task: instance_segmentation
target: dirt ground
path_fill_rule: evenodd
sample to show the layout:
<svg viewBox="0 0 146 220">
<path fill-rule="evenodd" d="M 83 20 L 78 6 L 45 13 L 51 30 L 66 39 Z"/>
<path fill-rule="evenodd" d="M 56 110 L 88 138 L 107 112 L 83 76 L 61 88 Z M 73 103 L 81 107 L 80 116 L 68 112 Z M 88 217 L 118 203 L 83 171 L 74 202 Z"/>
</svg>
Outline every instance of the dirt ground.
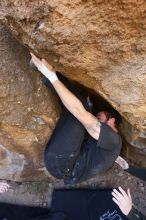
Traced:
<svg viewBox="0 0 146 220">
<path fill-rule="evenodd" d="M 114 188 L 120 186 L 121 186 L 125 189 L 130 188 L 133 200 L 134 205 L 141 211 L 145 214 L 146 214 L 146 182 L 143 181 L 129 174 L 125 171 L 121 170 L 118 165 L 115 164 L 113 168 L 105 174 L 103 175 L 99 175 L 94 178 L 84 182 L 76 185 L 72 185 L 64 186 L 64 185 L 63 181 L 50 177 L 45 178 L 43 181 L 37 182 L 26 182 L 20 183 L 12 182 L 8 182 L 11 186 L 11 188 L 7 192 L 0 195 L 0 201 L 3 202 L 11 203 L 16 204 L 22 204 L 36 206 L 46 207 L 50 207 L 51 201 L 52 193 L 55 188 L 93 188 L 91 189 L 100 188 Z"/>
</svg>

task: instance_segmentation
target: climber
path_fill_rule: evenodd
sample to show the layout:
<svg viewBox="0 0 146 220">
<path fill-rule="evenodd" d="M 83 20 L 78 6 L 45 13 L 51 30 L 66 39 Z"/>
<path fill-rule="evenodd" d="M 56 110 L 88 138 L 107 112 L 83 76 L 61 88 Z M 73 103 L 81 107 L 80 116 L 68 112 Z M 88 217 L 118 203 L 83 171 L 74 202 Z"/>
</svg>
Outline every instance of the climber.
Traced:
<svg viewBox="0 0 146 220">
<path fill-rule="evenodd" d="M 126 160 L 120 156 L 119 155 L 115 162 L 124 170 L 134 176 L 135 176 L 144 181 L 146 181 L 146 168 L 142 167 L 136 167 L 128 164 Z"/>
<path fill-rule="evenodd" d="M 86 99 L 82 97 L 74 95 L 59 79 L 54 69 L 46 60 L 42 59 L 38 59 L 35 55 L 31 53 L 33 63 L 42 74 L 50 81 L 64 105 L 60 118 L 46 147 L 45 154 L 45 164 L 48 171 L 55 177 L 60 179 L 64 179 L 65 184 L 70 184 L 79 182 L 85 180 L 103 172 L 107 171 L 111 167 L 118 156 L 120 152 L 122 143 L 120 135 L 118 133 L 118 125 L 121 120 L 120 115 L 113 109 L 111 109 L 100 111 L 96 117 L 89 112 L 89 107 Z M 85 129 L 89 133 L 90 137 L 85 139 Z"/>
</svg>

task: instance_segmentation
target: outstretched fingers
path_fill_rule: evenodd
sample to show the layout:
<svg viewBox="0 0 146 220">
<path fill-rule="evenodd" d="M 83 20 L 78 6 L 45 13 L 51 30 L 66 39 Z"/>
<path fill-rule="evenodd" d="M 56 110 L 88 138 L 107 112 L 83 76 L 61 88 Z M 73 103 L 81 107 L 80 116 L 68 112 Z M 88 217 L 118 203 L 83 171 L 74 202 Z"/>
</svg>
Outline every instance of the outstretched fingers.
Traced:
<svg viewBox="0 0 146 220">
<path fill-rule="evenodd" d="M 131 200 L 132 202 L 131 192 L 130 194 L 130 189 L 128 188 L 127 192 L 128 196 Z"/>
<path fill-rule="evenodd" d="M 55 72 L 55 68 L 51 65 L 44 59 L 42 59 L 42 62 L 48 69 L 49 70 L 53 72 Z"/>
<path fill-rule="evenodd" d="M 113 196 L 112 200 L 117 204 L 123 213 L 123 214 L 128 215 L 128 214 L 132 208 L 132 201 L 130 193 L 130 191 L 128 188 L 127 192 L 122 189 L 122 187 L 118 187 L 118 191 L 117 189 L 113 189 L 112 196 Z"/>
<path fill-rule="evenodd" d="M 120 202 L 116 199 L 114 198 L 116 197 L 112 197 L 112 200 L 119 206 L 120 206 Z"/>
<path fill-rule="evenodd" d="M 119 191 L 120 191 L 124 198 L 129 199 L 128 191 L 127 193 L 121 188 L 123 187 L 118 187 Z M 130 197 L 131 199 L 131 194 Z M 130 191 L 129 192 L 130 194 Z"/>
<path fill-rule="evenodd" d="M 36 66 L 39 70 L 39 68 L 42 64 L 42 61 L 38 58 L 32 53 L 30 53 L 32 57 L 33 62 Z"/>
<path fill-rule="evenodd" d="M 7 191 L 10 187 L 10 185 L 4 182 L 0 182 L 0 193 L 3 193 Z"/>
</svg>

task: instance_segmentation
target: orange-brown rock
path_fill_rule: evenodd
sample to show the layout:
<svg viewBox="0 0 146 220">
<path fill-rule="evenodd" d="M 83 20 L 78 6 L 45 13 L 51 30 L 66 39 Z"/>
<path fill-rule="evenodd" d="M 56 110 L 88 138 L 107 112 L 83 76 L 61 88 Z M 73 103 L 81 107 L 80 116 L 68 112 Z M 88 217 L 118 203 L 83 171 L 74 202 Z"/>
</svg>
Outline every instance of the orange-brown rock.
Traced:
<svg viewBox="0 0 146 220">
<path fill-rule="evenodd" d="M 122 130 L 123 135 L 130 144 L 145 155 L 146 153 L 146 46 L 145 41 L 146 37 L 146 18 L 145 14 L 146 8 L 146 4 L 144 0 L 137 1 L 125 0 L 120 1 L 116 0 L 106 1 L 97 0 L 93 1 L 77 0 L 73 1 L 57 0 L 54 1 L 36 0 L 23 1 L 19 0 L 6 0 L 0 2 L 0 19 L 9 26 L 14 36 L 22 43 L 32 50 L 38 55 L 47 59 L 51 64 L 55 65 L 58 71 L 62 72 L 68 77 L 77 81 L 90 88 L 107 100 L 112 106 L 120 112 L 124 119 Z M 24 93 L 30 94 L 32 90 L 40 88 L 40 82 L 32 74 L 30 82 L 27 77 L 27 72 L 26 75 L 20 74 L 28 84 L 25 88 Z M 32 144 L 34 139 L 34 134 L 26 127 L 20 136 L 16 126 L 13 133 L 13 138 L 17 138 L 18 146 L 28 131 L 28 144 Z M 13 86 L 17 85 L 18 91 L 22 86 L 20 82 L 16 84 L 17 72 L 16 70 Z M 25 113 L 17 115 L 17 119 L 21 124 L 25 117 Z M 6 132 L 10 132 L 13 130 L 11 125 L 5 128 L 5 122 L 1 125 Z M 16 117 L 15 112 L 8 119 L 13 121 Z M 6 96 L 9 92 L 9 88 L 6 92 L 1 92 L 1 95 Z M 25 63 L 28 58 L 23 57 L 21 62 Z M 30 96 L 28 100 L 30 104 L 34 98 Z M 17 105 L 17 111 L 21 111 L 21 105 Z M 32 122 L 29 117 L 28 123 L 30 127 Z M 27 105 L 24 98 L 24 103 L 27 107 L 32 104 Z M 50 102 L 55 110 L 54 103 Z M 47 106 L 41 113 L 46 111 Z M 45 96 L 43 91 L 41 96 Z M 15 103 L 17 101 L 15 96 Z M 5 110 L 7 109 L 2 105 Z"/>
<path fill-rule="evenodd" d="M 32 72 L 29 66 L 29 57 L 27 51 L 15 41 L 7 29 L 1 25 L 0 28 L 1 59 L 0 70 L 0 179 L 8 179 L 17 181 L 28 180 L 37 180 L 38 176 L 44 178 L 44 173 L 42 168 L 44 168 L 43 159 L 43 155 L 45 144 L 48 140 L 56 123 L 60 109 L 57 100 L 41 82 L 40 78 L 37 72 Z"/>
</svg>

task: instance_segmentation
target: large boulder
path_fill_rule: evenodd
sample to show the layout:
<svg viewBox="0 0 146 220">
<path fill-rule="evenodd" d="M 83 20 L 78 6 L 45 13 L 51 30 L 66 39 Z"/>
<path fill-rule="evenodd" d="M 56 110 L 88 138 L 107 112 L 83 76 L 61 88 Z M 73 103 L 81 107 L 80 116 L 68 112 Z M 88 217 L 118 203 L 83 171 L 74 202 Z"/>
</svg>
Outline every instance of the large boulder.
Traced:
<svg viewBox="0 0 146 220">
<path fill-rule="evenodd" d="M 146 28 L 146 19 L 145 15 L 146 7 L 145 1 L 134 1 L 128 0 L 118 1 L 114 0 L 105 2 L 100 0 L 96 1 L 85 1 L 81 0 L 71 1 L 61 1 L 57 0 L 53 1 L 37 0 L 26 1 L 16 0 L 6 0 L 0 2 L 0 18 L 10 29 L 13 34 L 20 42 L 38 55 L 47 59 L 51 64 L 55 65 L 57 70 L 61 72 L 66 76 L 83 84 L 92 89 L 97 94 L 101 96 L 120 112 L 123 118 L 122 134 L 130 145 L 126 145 L 126 154 L 129 155 L 129 149 L 136 154 L 141 152 L 144 159 L 146 154 L 146 48 L 145 44 Z M 5 47 L 1 56 L 3 56 L 2 84 L 1 89 L 2 102 L 7 104 L 2 104 L 1 119 L 2 139 L 2 152 L 6 145 L 17 146 L 17 153 L 21 152 L 21 157 L 27 157 L 18 149 L 23 145 L 25 153 L 32 158 L 31 149 L 36 149 L 35 146 L 44 146 L 44 142 L 50 134 L 50 127 L 54 127 L 57 116 L 58 106 L 48 91 L 40 83 L 39 77 L 31 74 L 28 65 L 28 56 L 26 51 L 22 53 L 18 48 L 20 48 L 16 42 L 10 43 L 11 39 L 7 39 L 9 44 L 2 37 L 1 42 Z M 10 145 L 10 139 L 3 138 L 9 136 L 13 139 Z M 32 162 L 38 164 L 38 160 Z M 22 168 L 25 163 L 25 158 L 23 162 Z M 14 139 L 16 144 L 12 144 Z M 35 152 L 35 157 L 39 154 Z M 9 84 L 12 79 L 13 83 Z M 14 54 L 10 59 L 11 54 Z M 145 162 L 142 163 L 146 166 Z"/>
<path fill-rule="evenodd" d="M 1 25 L 0 28 L 0 38 L 1 50 L 0 57 L 1 61 L 0 68 L 0 141 L 0 179 L 6 179 L 18 181 L 27 180 L 37 180 L 38 178 L 44 178 L 44 171 L 43 154 L 46 142 L 47 142 L 50 136 L 58 118 L 60 110 L 57 100 L 41 82 L 39 75 L 31 70 L 29 66 L 29 57 L 27 51 L 15 41 L 7 29 Z"/>
</svg>

